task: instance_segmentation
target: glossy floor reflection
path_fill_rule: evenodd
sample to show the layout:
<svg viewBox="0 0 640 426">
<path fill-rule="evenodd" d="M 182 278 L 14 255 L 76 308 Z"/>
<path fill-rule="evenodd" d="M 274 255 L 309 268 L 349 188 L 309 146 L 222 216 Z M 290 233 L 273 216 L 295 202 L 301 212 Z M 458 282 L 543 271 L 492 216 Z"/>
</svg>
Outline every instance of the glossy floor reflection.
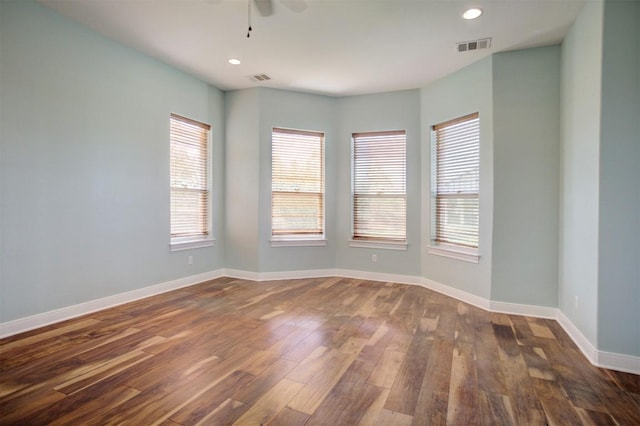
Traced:
<svg viewBox="0 0 640 426">
<path fill-rule="evenodd" d="M 555 321 L 490 313 L 421 287 L 351 279 L 333 278 L 256 282 L 223 278 L 109 309 L 0 341 L 1 378 L 0 397 L 0 424 L 118 424 L 211 425 L 234 424 L 316 425 L 503 424 L 640 424 L 640 376 L 593 368 Z"/>
</svg>

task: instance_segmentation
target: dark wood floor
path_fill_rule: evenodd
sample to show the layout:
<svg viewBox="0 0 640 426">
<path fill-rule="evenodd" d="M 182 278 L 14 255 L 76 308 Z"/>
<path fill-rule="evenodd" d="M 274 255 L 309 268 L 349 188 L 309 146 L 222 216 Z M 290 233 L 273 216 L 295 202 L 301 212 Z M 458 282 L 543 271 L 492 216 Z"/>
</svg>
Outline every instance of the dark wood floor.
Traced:
<svg viewBox="0 0 640 426">
<path fill-rule="evenodd" d="M 640 425 L 640 376 L 599 369 L 589 363 L 555 321 L 490 313 L 417 286 L 336 278 L 259 283 L 223 278 L 95 313 L 0 341 L 1 378 L 0 395 L 0 424 L 42 425 L 46 424 L 215 425 L 403 425 L 418 424 L 485 425 L 590 424 Z"/>
</svg>

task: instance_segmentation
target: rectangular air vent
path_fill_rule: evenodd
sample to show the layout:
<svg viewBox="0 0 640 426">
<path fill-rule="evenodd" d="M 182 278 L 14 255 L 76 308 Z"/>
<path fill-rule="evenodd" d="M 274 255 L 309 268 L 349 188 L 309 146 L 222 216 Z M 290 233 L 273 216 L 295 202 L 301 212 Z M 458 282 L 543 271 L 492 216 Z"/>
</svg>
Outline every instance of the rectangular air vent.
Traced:
<svg viewBox="0 0 640 426">
<path fill-rule="evenodd" d="M 250 79 L 255 82 L 261 82 L 271 80 L 271 76 L 270 78 L 267 74 L 257 74 L 249 76 Z"/>
<path fill-rule="evenodd" d="M 456 43 L 457 49 L 455 49 L 459 52 L 464 52 L 477 50 L 486 49 L 491 47 L 491 38 L 484 38 L 486 39 L 481 39 L 462 42 Z"/>
</svg>

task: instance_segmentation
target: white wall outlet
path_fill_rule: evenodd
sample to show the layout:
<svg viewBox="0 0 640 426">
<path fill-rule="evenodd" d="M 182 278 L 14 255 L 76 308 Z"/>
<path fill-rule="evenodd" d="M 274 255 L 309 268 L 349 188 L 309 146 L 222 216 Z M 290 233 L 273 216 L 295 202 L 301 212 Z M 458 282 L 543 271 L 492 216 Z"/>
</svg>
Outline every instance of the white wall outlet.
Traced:
<svg viewBox="0 0 640 426">
<path fill-rule="evenodd" d="M 193 264 L 193 257 L 194 256 L 190 255 L 188 257 L 188 264 L 191 265 Z"/>
<path fill-rule="evenodd" d="M 376 254 L 372 254 L 371 259 L 372 263 L 376 263 L 377 261 L 377 256 Z"/>
</svg>

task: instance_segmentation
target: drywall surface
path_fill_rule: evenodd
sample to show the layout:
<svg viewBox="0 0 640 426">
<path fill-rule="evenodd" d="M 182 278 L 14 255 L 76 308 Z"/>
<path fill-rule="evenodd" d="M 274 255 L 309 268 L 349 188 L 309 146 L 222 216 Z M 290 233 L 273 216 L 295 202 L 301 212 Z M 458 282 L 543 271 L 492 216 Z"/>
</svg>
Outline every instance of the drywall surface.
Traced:
<svg viewBox="0 0 640 426">
<path fill-rule="evenodd" d="M 259 92 L 259 143 L 260 147 L 259 160 L 259 272 L 307 270 L 334 268 L 337 242 L 335 229 L 336 219 L 337 168 L 336 153 L 337 139 L 335 129 L 337 99 L 323 96 L 280 90 L 261 88 Z M 324 246 L 271 247 L 271 145 L 272 131 L 274 127 L 323 132 L 325 136 L 325 236 L 328 243 Z"/>
<path fill-rule="evenodd" d="M 420 156 L 422 139 L 420 133 L 420 90 L 415 90 L 404 91 L 340 98 L 338 105 L 338 117 L 336 143 L 337 181 L 337 204 L 336 219 L 337 225 L 336 264 L 338 268 L 418 276 L 420 269 L 420 244 L 421 211 L 420 198 L 421 189 Z M 406 182 L 407 200 L 407 250 L 394 250 L 374 248 L 351 247 L 348 241 L 352 239 L 352 134 L 360 132 L 392 131 L 395 130 L 406 130 L 407 178 Z M 372 254 L 376 254 L 376 262 L 372 261 Z"/>
<path fill-rule="evenodd" d="M 602 99 L 600 136 L 598 282 L 598 350 L 640 356 L 640 131 L 638 127 L 640 112 L 640 2 L 624 1 L 606 1 L 604 12 L 602 79 Z"/>
<path fill-rule="evenodd" d="M 224 169 L 225 173 L 225 196 L 224 200 L 225 216 L 225 267 L 235 269 L 257 272 L 259 267 L 258 241 L 259 211 L 258 199 L 259 195 L 259 135 L 258 128 L 259 118 L 258 89 L 248 89 L 225 93 L 226 140 Z"/>
<path fill-rule="evenodd" d="M 497 54 L 493 55 L 494 157 L 493 167 L 494 189 L 492 276 L 491 300 L 540 306 L 556 307 L 558 290 L 558 238 L 560 119 L 560 46 L 553 46 Z"/>
<path fill-rule="evenodd" d="M 422 157 L 422 243 L 422 277 L 489 299 L 491 291 L 491 279 L 493 219 L 493 126 L 492 62 L 490 57 L 473 64 L 423 89 L 421 93 Z M 433 125 L 476 112 L 480 115 L 480 215 L 479 246 L 480 258 L 478 264 L 427 253 L 427 246 L 431 240 L 431 164 L 430 151 L 431 129 Z"/>
<path fill-rule="evenodd" d="M 561 46 L 561 72 L 562 102 L 561 111 L 560 224 L 559 269 L 559 308 L 592 344 L 597 348 L 598 286 L 599 171 L 602 40 L 603 14 L 603 1 L 591 1 L 586 3 Z"/>
<path fill-rule="evenodd" d="M 0 321 L 4 322 L 220 268 L 223 261 L 219 246 L 176 252 L 169 251 L 169 117 L 172 112 L 212 124 L 212 164 L 214 171 L 213 214 L 217 221 L 213 226 L 214 238 L 221 234 L 220 214 L 223 131 L 223 93 L 190 76 L 111 41 L 64 18 L 35 2 L 2 2 L 1 15 L 0 90 L 2 94 L 0 110 L 1 237 L 2 245 L 0 276 Z M 193 265 L 188 264 L 188 256 L 193 256 Z"/>
</svg>

